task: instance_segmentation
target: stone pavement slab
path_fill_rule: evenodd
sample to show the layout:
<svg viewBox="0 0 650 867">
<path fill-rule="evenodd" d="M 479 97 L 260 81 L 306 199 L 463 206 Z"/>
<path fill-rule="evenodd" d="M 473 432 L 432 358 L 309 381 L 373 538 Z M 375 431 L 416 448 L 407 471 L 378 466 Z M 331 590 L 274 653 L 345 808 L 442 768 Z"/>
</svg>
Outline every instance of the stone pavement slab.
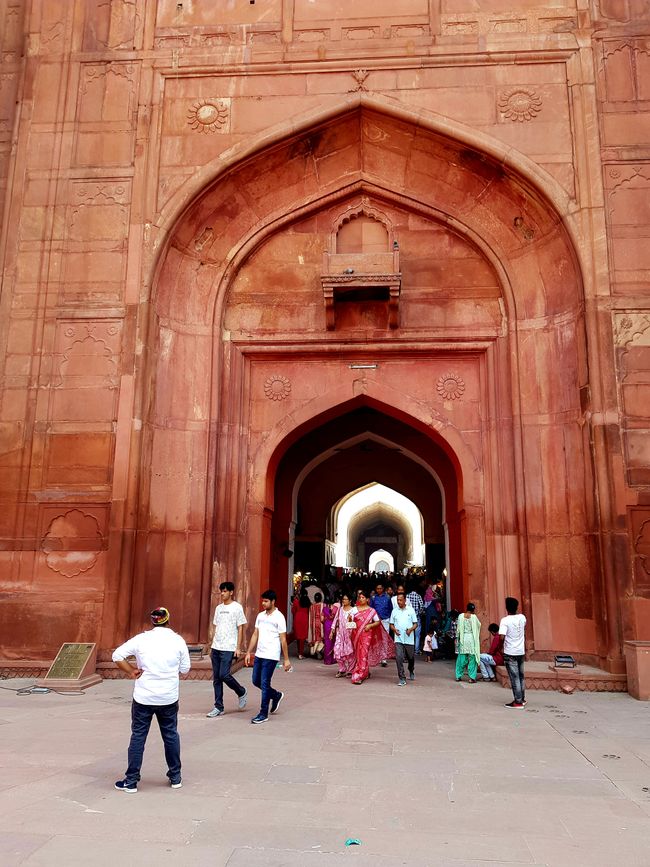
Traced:
<svg viewBox="0 0 650 867">
<path fill-rule="evenodd" d="M 449 663 L 417 666 L 418 680 L 398 689 L 393 666 L 375 671 L 370 681 L 358 687 L 334 678 L 332 669 L 312 660 L 295 661 L 293 673 L 276 672 L 274 683 L 287 694 L 279 712 L 261 727 L 250 726 L 260 696 L 250 683 L 250 669 L 236 675 L 250 688 L 249 708 L 239 713 L 233 694 L 227 692 L 224 717 L 205 719 L 212 704 L 210 683 L 193 681 L 182 683 L 180 722 L 184 788 L 172 791 L 167 785 L 162 745 L 154 722 L 147 746 L 141 784 L 136 796 L 116 792 L 112 783 L 123 776 L 130 725 L 130 681 L 108 681 L 80 696 L 14 694 L 27 681 L 4 681 L 0 693 L 0 717 L 3 721 L 0 745 L 0 864 L 15 865 L 199 865 L 214 867 L 324 867 L 342 865 L 385 867 L 494 867 L 498 865 L 537 867 L 649 867 L 650 859 L 650 707 L 622 694 L 529 693 L 526 711 L 505 709 L 510 693 L 493 684 L 456 684 Z M 362 846 L 344 847 L 349 837 L 361 839 Z"/>
</svg>

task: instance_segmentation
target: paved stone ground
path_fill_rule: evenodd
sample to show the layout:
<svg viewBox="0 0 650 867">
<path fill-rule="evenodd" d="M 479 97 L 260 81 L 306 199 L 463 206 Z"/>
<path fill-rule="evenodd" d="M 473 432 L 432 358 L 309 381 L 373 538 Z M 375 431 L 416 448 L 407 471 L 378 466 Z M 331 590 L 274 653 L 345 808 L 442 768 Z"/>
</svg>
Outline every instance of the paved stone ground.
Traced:
<svg viewBox="0 0 650 867">
<path fill-rule="evenodd" d="M 275 682 L 287 695 L 277 715 L 260 728 L 248 724 L 257 707 L 258 692 L 252 688 L 249 709 L 238 713 L 232 693 L 226 695 L 227 716 L 208 721 L 212 686 L 204 681 L 182 684 L 181 722 L 184 786 L 179 791 L 167 788 L 159 733 L 152 727 L 139 792 L 129 796 L 112 789 L 125 767 L 131 683 L 109 680 L 78 698 L 53 694 L 20 696 L 0 689 L 0 865 L 208 865 L 212 867 L 331 867 L 346 864 L 358 867 L 506 865 L 548 865 L 554 867 L 649 867 L 650 856 L 650 706 L 620 694 L 530 693 L 526 711 L 509 711 L 502 706 L 511 694 L 493 684 L 455 684 L 450 663 L 418 664 L 416 682 L 398 689 L 392 664 L 359 688 L 334 677 L 332 669 L 308 660 L 294 663 L 294 673 L 276 673 Z M 361 839 L 362 846 L 345 848 L 349 837 Z M 2 687 L 20 687 L 24 681 L 2 681 Z M 250 686 L 250 669 L 238 675 Z"/>
</svg>

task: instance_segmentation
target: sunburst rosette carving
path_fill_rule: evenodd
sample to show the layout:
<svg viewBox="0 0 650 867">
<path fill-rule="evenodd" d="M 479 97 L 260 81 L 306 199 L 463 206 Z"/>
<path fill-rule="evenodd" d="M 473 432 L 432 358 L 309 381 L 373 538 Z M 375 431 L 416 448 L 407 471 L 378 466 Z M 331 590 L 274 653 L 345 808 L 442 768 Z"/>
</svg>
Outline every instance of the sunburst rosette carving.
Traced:
<svg viewBox="0 0 650 867">
<path fill-rule="evenodd" d="M 225 126 L 228 116 L 228 106 L 223 101 L 215 99 L 202 99 L 194 103 L 194 104 L 188 112 L 188 122 L 193 130 L 206 134 L 216 132 Z"/>
<path fill-rule="evenodd" d="M 456 400 L 460 398 L 465 391 L 465 384 L 462 378 L 456 374 L 450 373 L 439 378 L 436 384 L 436 388 L 440 396 L 445 400 Z"/>
<path fill-rule="evenodd" d="M 524 122 L 532 120 L 541 110 L 542 106 L 542 99 L 535 91 L 529 88 L 520 87 L 508 89 L 504 91 L 499 95 L 498 102 L 498 107 L 503 116 L 515 122 Z"/>
<path fill-rule="evenodd" d="M 281 401 L 288 397 L 291 391 L 291 381 L 286 377 L 279 374 L 275 374 L 267 378 L 264 384 L 264 391 L 267 398 L 274 401 Z"/>
</svg>

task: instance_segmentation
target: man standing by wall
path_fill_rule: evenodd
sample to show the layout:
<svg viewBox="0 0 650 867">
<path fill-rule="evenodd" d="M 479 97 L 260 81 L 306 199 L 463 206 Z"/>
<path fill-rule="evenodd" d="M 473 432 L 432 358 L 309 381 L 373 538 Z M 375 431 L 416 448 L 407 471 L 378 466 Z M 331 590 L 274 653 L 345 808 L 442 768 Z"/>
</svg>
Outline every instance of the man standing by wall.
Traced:
<svg viewBox="0 0 650 867">
<path fill-rule="evenodd" d="M 261 690 L 261 705 L 259 713 L 250 721 L 254 724 L 261 724 L 268 720 L 269 712 L 275 714 L 285 694 L 271 687 L 271 681 L 282 651 L 285 671 L 291 671 L 286 635 L 286 621 L 284 616 L 275 606 L 277 596 L 274 590 L 267 590 L 262 595 L 262 611 L 258 614 L 245 658 L 245 664 L 249 667 L 252 652 L 256 649 L 252 678 L 253 684 Z"/>
<path fill-rule="evenodd" d="M 403 686 L 407 684 L 404 674 L 404 661 L 407 660 L 410 680 L 415 680 L 414 668 L 415 646 L 414 634 L 418 624 L 417 617 L 413 609 L 406 601 L 406 594 L 401 590 L 396 595 L 397 603 L 391 614 L 389 622 L 391 633 L 395 643 L 395 650 L 398 679 L 398 685 Z"/>
<path fill-rule="evenodd" d="M 211 659 L 213 672 L 214 708 L 206 714 L 207 718 L 215 718 L 224 714 L 223 691 L 224 682 L 238 697 L 238 704 L 240 711 L 245 708 L 247 700 L 247 691 L 231 674 L 232 661 L 243 653 L 244 643 L 244 627 L 247 621 L 242 606 L 233 599 L 234 591 L 234 584 L 228 580 L 220 584 L 221 603 L 216 607 L 213 621 L 215 628 L 211 650 Z"/>
<path fill-rule="evenodd" d="M 167 776 L 172 788 L 181 788 L 180 740 L 177 730 L 179 683 L 179 673 L 188 673 L 191 664 L 187 645 L 181 636 L 172 631 L 169 626 L 170 614 L 166 608 L 161 607 L 152 611 L 150 615 L 153 628 L 130 639 L 115 650 L 112 657 L 117 666 L 135 680 L 131 713 L 131 736 L 128 752 L 128 765 L 124 779 L 115 782 L 115 788 L 126 793 L 136 793 L 139 780 L 145 745 L 152 719 L 156 717 L 164 744 L 165 756 L 168 767 Z M 135 656 L 137 668 L 133 667 L 126 659 L 130 656 Z"/>
<path fill-rule="evenodd" d="M 503 636 L 503 653 L 504 663 L 508 672 L 513 692 L 513 701 L 504 706 L 514 709 L 523 709 L 526 703 L 525 694 L 524 662 L 525 658 L 525 635 L 526 617 L 522 614 L 517 613 L 519 603 L 517 599 L 512 597 L 506 597 L 505 602 L 507 616 L 501 619 L 498 635 Z"/>
</svg>

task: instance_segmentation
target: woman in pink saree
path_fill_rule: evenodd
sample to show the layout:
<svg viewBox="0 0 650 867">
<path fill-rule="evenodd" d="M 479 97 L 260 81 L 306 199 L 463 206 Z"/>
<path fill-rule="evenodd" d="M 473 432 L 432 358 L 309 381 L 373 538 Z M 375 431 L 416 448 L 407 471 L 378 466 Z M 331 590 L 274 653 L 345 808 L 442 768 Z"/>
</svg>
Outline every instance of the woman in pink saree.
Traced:
<svg viewBox="0 0 650 867">
<path fill-rule="evenodd" d="M 330 634 L 334 642 L 334 658 L 338 666 L 337 679 L 347 676 L 351 673 L 354 662 L 354 650 L 351 637 L 355 630 L 348 628 L 355 625 L 353 619 L 356 609 L 352 604 L 350 597 L 346 592 L 341 595 L 341 603 L 336 609 L 336 613 Z"/>
<path fill-rule="evenodd" d="M 355 621 L 357 627 L 353 632 L 353 643 L 355 656 L 351 679 L 354 684 L 359 685 L 370 676 L 370 667 L 376 666 L 386 659 L 394 657 L 394 645 L 385 630 L 375 610 L 368 605 L 368 598 L 363 590 L 359 590 L 357 594 Z"/>
<path fill-rule="evenodd" d="M 323 637 L 324 645 L 323 660 L 325 665 L 333 665 L 335 661 L 334 654 L 334 640 L 332 636 L 333 625 L 337 616 L 339 605 L 331 603 L 329 596 L 326 593 L 321 619 L 323 626 Z"/>
</svg>

